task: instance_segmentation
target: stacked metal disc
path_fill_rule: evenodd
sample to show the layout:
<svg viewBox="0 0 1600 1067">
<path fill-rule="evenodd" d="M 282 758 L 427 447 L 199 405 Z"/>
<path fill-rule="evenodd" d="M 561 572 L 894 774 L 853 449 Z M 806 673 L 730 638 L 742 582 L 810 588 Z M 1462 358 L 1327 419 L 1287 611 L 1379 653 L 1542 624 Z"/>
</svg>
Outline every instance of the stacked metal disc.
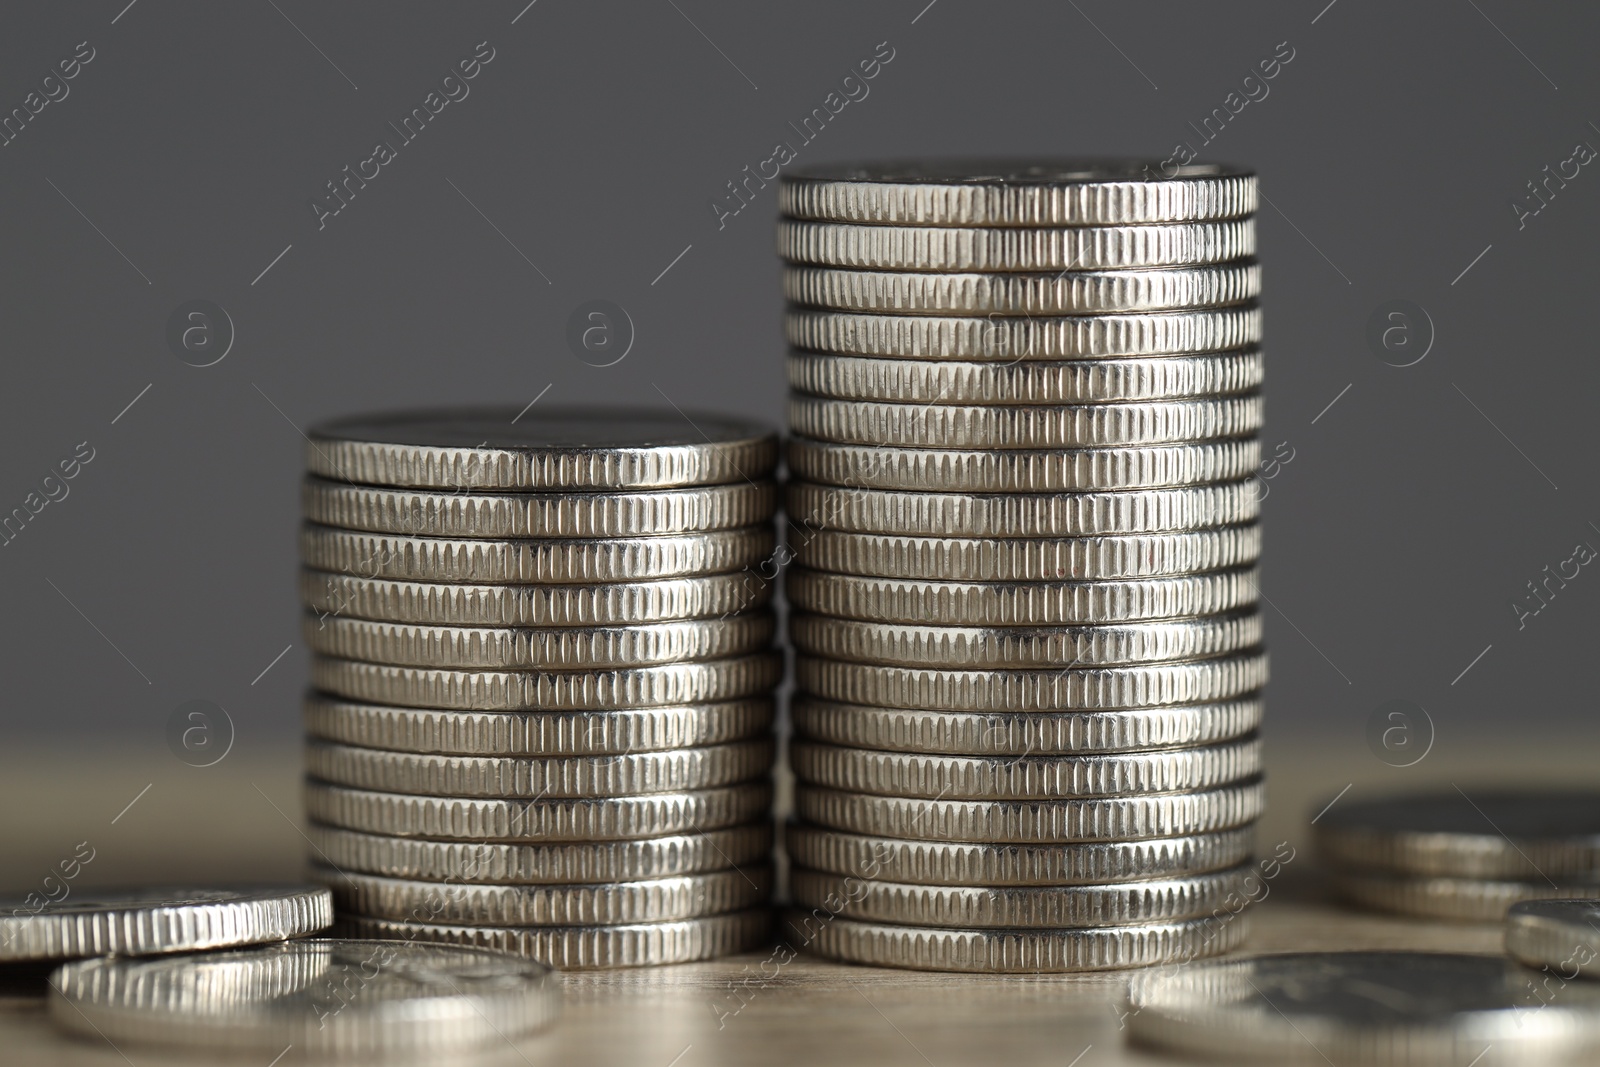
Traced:
<svg viewBox="0 0 1600 1067">
<path fill-rule="evenodd" d="M 1080 970 L 1153 963 L 1216 952 L 1238 943 L 1250 880 L 1251 824 L 1261 810 L 1258 692 L 1267 676 L 1256 585 L 1261 356 L 1252 173 L 1223 167 L 1094 162 L 1047 164 L 957 162 L 831 168 L 784 180 L 779 228 L 790 344 L 790 631 L 797 653 L 791 762 L 799 783 L 787 847 L 794 867 L 788 937 L 826 955 L 865 963 L 954 970 Z"/>
<path fill-rule="evenodd" d="M 652 964 L 706 958 L 746 948 L 769 932 L 773 691 L 781 676 L 768 583 L 758 573 L 774 546 L 776 436 L 751 422 L 679 412 L 507 409 L 417 412 L 333 422 L 311 432 L 305 485 L 302 591 L 315 686 L 305 706 L 312 861 L 352 935 L 471 944 L 511 951 L 563 968 Z"/>
</svg>

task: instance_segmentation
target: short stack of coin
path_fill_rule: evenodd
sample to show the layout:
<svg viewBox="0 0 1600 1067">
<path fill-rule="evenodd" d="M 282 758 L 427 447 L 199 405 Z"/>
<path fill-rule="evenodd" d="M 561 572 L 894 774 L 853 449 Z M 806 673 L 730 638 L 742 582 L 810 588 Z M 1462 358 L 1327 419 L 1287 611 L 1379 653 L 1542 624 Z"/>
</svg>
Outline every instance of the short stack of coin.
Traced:
<svg viewBox="0 0 1600 1067">
<path fill-rule="evenodd" d="M 315 874 L 330 887 L 349 935 L 472 944 L 514 952 L 563 968 L 641 965 L 709 958 L 757 944 L 769 931 L 773 690 L 783 675 L 767 583 L 758 574 L 774 543 L 776 436 L 750 421 L 679 413 L 504 408 L 417 412 L 334 421 L 310 433 L 302 541 L 305 636 L 316 657 L 306 705 L 308 797 Z"/>
<path fill-rule="evenodd" d="M 790 632 L 797 653 L 791 760 L 796 776 L 796 818 L 785 840 L 793 869 L 788 938 L 823 954 L 863 963 L 954 970 L 1081 970 L 1155 963 L 1213 953 L 1239 943 L 1261 792 L 1258 728 L 1266 670 L 1256 583 L 1261 360 L 1252 173 L 1225 167 L 1098 163 L 954 163 L 829 168 L 784 179 L 778 241 L 785 266 L 791 395 L 789 420 Z"/>
</svg>

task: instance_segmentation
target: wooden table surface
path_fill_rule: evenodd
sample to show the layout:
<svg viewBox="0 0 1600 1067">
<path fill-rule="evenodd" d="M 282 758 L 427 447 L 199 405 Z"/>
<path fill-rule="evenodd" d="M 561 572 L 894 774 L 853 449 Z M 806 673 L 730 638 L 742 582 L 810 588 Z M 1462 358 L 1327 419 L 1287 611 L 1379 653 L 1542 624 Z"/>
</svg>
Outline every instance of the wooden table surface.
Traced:
<svg viewBox="0 0 1600 1067">
<path fill-rule="evenodd" d="M 889 1065 L 1037 1064 L 1078 1067 L 1182 1062 L 1128 1046 L 1118 1015 L 1128 974 L 969 976 L 845 966 L 801 955 L 771 978 L 747 981 L 767 951 L 703 964 L 565 975 L 564 1019 L 546 1035 L 505 1046 L 469 1062 L 491 1064 L 614 1064 L 632 1067 L 700 1067 L 713 1064 L 866 1063 Z M 13 749 L 0 756 L 0 891 L 27 892 L 84 841 L 95 850 L 73 888 L 148 882 L 211 882 L 294 879 L 301 872 L 306 846 L 298 825 L 298 751 L 232 755 L 214 768 L 191 769 L 164 751 L 45 752 Z M 1262 904 L 1250 910 L 1251 933 L 1244 952 L 1378 947 L 1498 952 L 1499 926 L 1419 922 L 1348 911 L 1326 900 L 1306 828 L 1310 815 L 1347 785 L 1363 790 L 1460 785 L 1468 791 L 1491 784 L 1593 784 L 1592 754 L 1571 748 L 1438 751 L 1412 769 L 1389 769 L 1360 747 L 1269 745 L 1270 802 L 1257 851 L 1266 856 L 1283 840 L 1296 852 Z M 14 980 L 0 984 L 0 1062 L 9 1065 L 154 1065 L 175 1061 L 163 1051 L 61 1037 L 51 1028 L 37 981 Z"/>
</svg>

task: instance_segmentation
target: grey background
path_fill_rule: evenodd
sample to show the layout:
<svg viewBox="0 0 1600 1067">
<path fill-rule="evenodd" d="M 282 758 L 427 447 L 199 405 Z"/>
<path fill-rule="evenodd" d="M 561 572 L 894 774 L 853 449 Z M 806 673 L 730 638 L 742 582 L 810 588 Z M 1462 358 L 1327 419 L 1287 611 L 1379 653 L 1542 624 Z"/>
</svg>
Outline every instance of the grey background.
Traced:
<svg viewBox="0 0 1600 1067">
<path fill-rule="evenodd" d="M 1425 2 L 978 4 L 963 0 L 757 5 L 709 0 L 434 4 L 115 1 L 8 8 L 0 52 L 0 110 L 9 110 L 85 38 L 97 56 L 0 156 L 0 315 L 6 382 L 0 425 L 0 513 L 18 504 L 84 440 L 96 457 L 0 556 L 5 625 L 4 744 L 163 749 L 166 718 L 183 700 L 210 699 L 229 710 L 243 751 L 292 744 L 307 666 L 293 590 L 302 438 L 297 429 L 334 413 L 442 401 L 573 402 L 663 402 L 782 418 L 783 374 L 773 188 L 720 230 L 707 203 L 745 164 L 754 164 L 883 40 L 896 56 L 798 161 L 913 155 L 1166 154 L 1282 41 L 1295 58 L 1202 154 L 1256 166 L 1269 202 L 1259 219 L 1269 340 L 1269 446 L 1287 440 L 1295 457 L 1270 484 L 1266 577 L 1275 677 L 1269 693 L 1272 737 L 1311 737 L 1365 761 L 1367 719 L 1385 700 L 1410 699 L 1428 710 L 1443 746 L 1526 739 L 1593 744 L 1593 652 L 1600 579 L 1587 568 L 1520 632 L 1511 603 L 1581 540 L 1600 547 L 1595 490 L 1594 234 L 1600 215 L 1600 172 L 1589 166 L 1520 232 L 1508 203 L 1581 140 L 1600 146 L 1596 8 L 1493 0 Z M 495 60 L 322 231 L 307 202 L 486 39 Z M 630 356 L 611 368 L 585 366 L 562 342 L 568 313 L 589 298 L 622 304 L 638 328 Z M 193 297 L 225 306 L 238 333 L 227 359 L 203 370 L 180 363 L 163 340 L 168 313 Z M 1363 340 L 1369 313 L 1391 298 L 1425 306 L 1438 336 L 1426 360 L 1403 370 L 1381 364 Z"/>
</svg>

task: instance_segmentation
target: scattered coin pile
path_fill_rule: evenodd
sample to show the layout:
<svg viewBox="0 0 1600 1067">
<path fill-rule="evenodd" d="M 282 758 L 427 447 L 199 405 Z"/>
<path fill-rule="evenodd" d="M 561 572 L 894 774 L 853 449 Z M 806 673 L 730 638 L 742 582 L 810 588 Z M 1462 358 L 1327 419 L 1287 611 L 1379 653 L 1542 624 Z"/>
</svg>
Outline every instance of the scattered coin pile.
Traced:
<svg viewBox="0 0 1600 1067">
<path fill-rule="evenodd" d="M 953 163 L 831 169 L 784 179 L 779 229 L 790 344 L 790 633 L 797 652 L 791 762 L 797 777 L 796 821 L 785 835 L 793 869 L 789 939 L 829 956 L 864 963 L 955 970 L 1078 970 L 1146 964 L 1217 952 L 1236 945 L 1261 794 L 1258 726 L 1267 671 L 1257 604 L 1261 352 L 1252 173 L 1197 165 L 1163 178 L 1158 165 Z"/>
<path fill-rule="evenodd" d="M 1420 917 L 1485 922 L 1501 921 L 1517 902 L 1556 899 L 1600 898 L 1600 793 L 1580 791 L 1451 790 L 1447 792 L 1337 801 L 1315 820 L 1317 849 L 1330 869 L 1334 889 L 1347 901 L 1372 909 Z"/>
<path fill-rule="evenodd" d="M 409 413 L 333 422 L 310 434 L 302 548 L 306 638 L 316 655 L 306 708 L 309 812 L 315 876 L 332 888 L 344 929 L 355 936 L 480 945 L 567 968 L 644 965 L 708 958 L 752 946 L 769 932 L 773 691 L 782 675 L 767 582 L 758 573 L 774 542 L 776 437 L 767 428 L 740 420 L 674 413 L 507 408 Z"/>
</svg>

